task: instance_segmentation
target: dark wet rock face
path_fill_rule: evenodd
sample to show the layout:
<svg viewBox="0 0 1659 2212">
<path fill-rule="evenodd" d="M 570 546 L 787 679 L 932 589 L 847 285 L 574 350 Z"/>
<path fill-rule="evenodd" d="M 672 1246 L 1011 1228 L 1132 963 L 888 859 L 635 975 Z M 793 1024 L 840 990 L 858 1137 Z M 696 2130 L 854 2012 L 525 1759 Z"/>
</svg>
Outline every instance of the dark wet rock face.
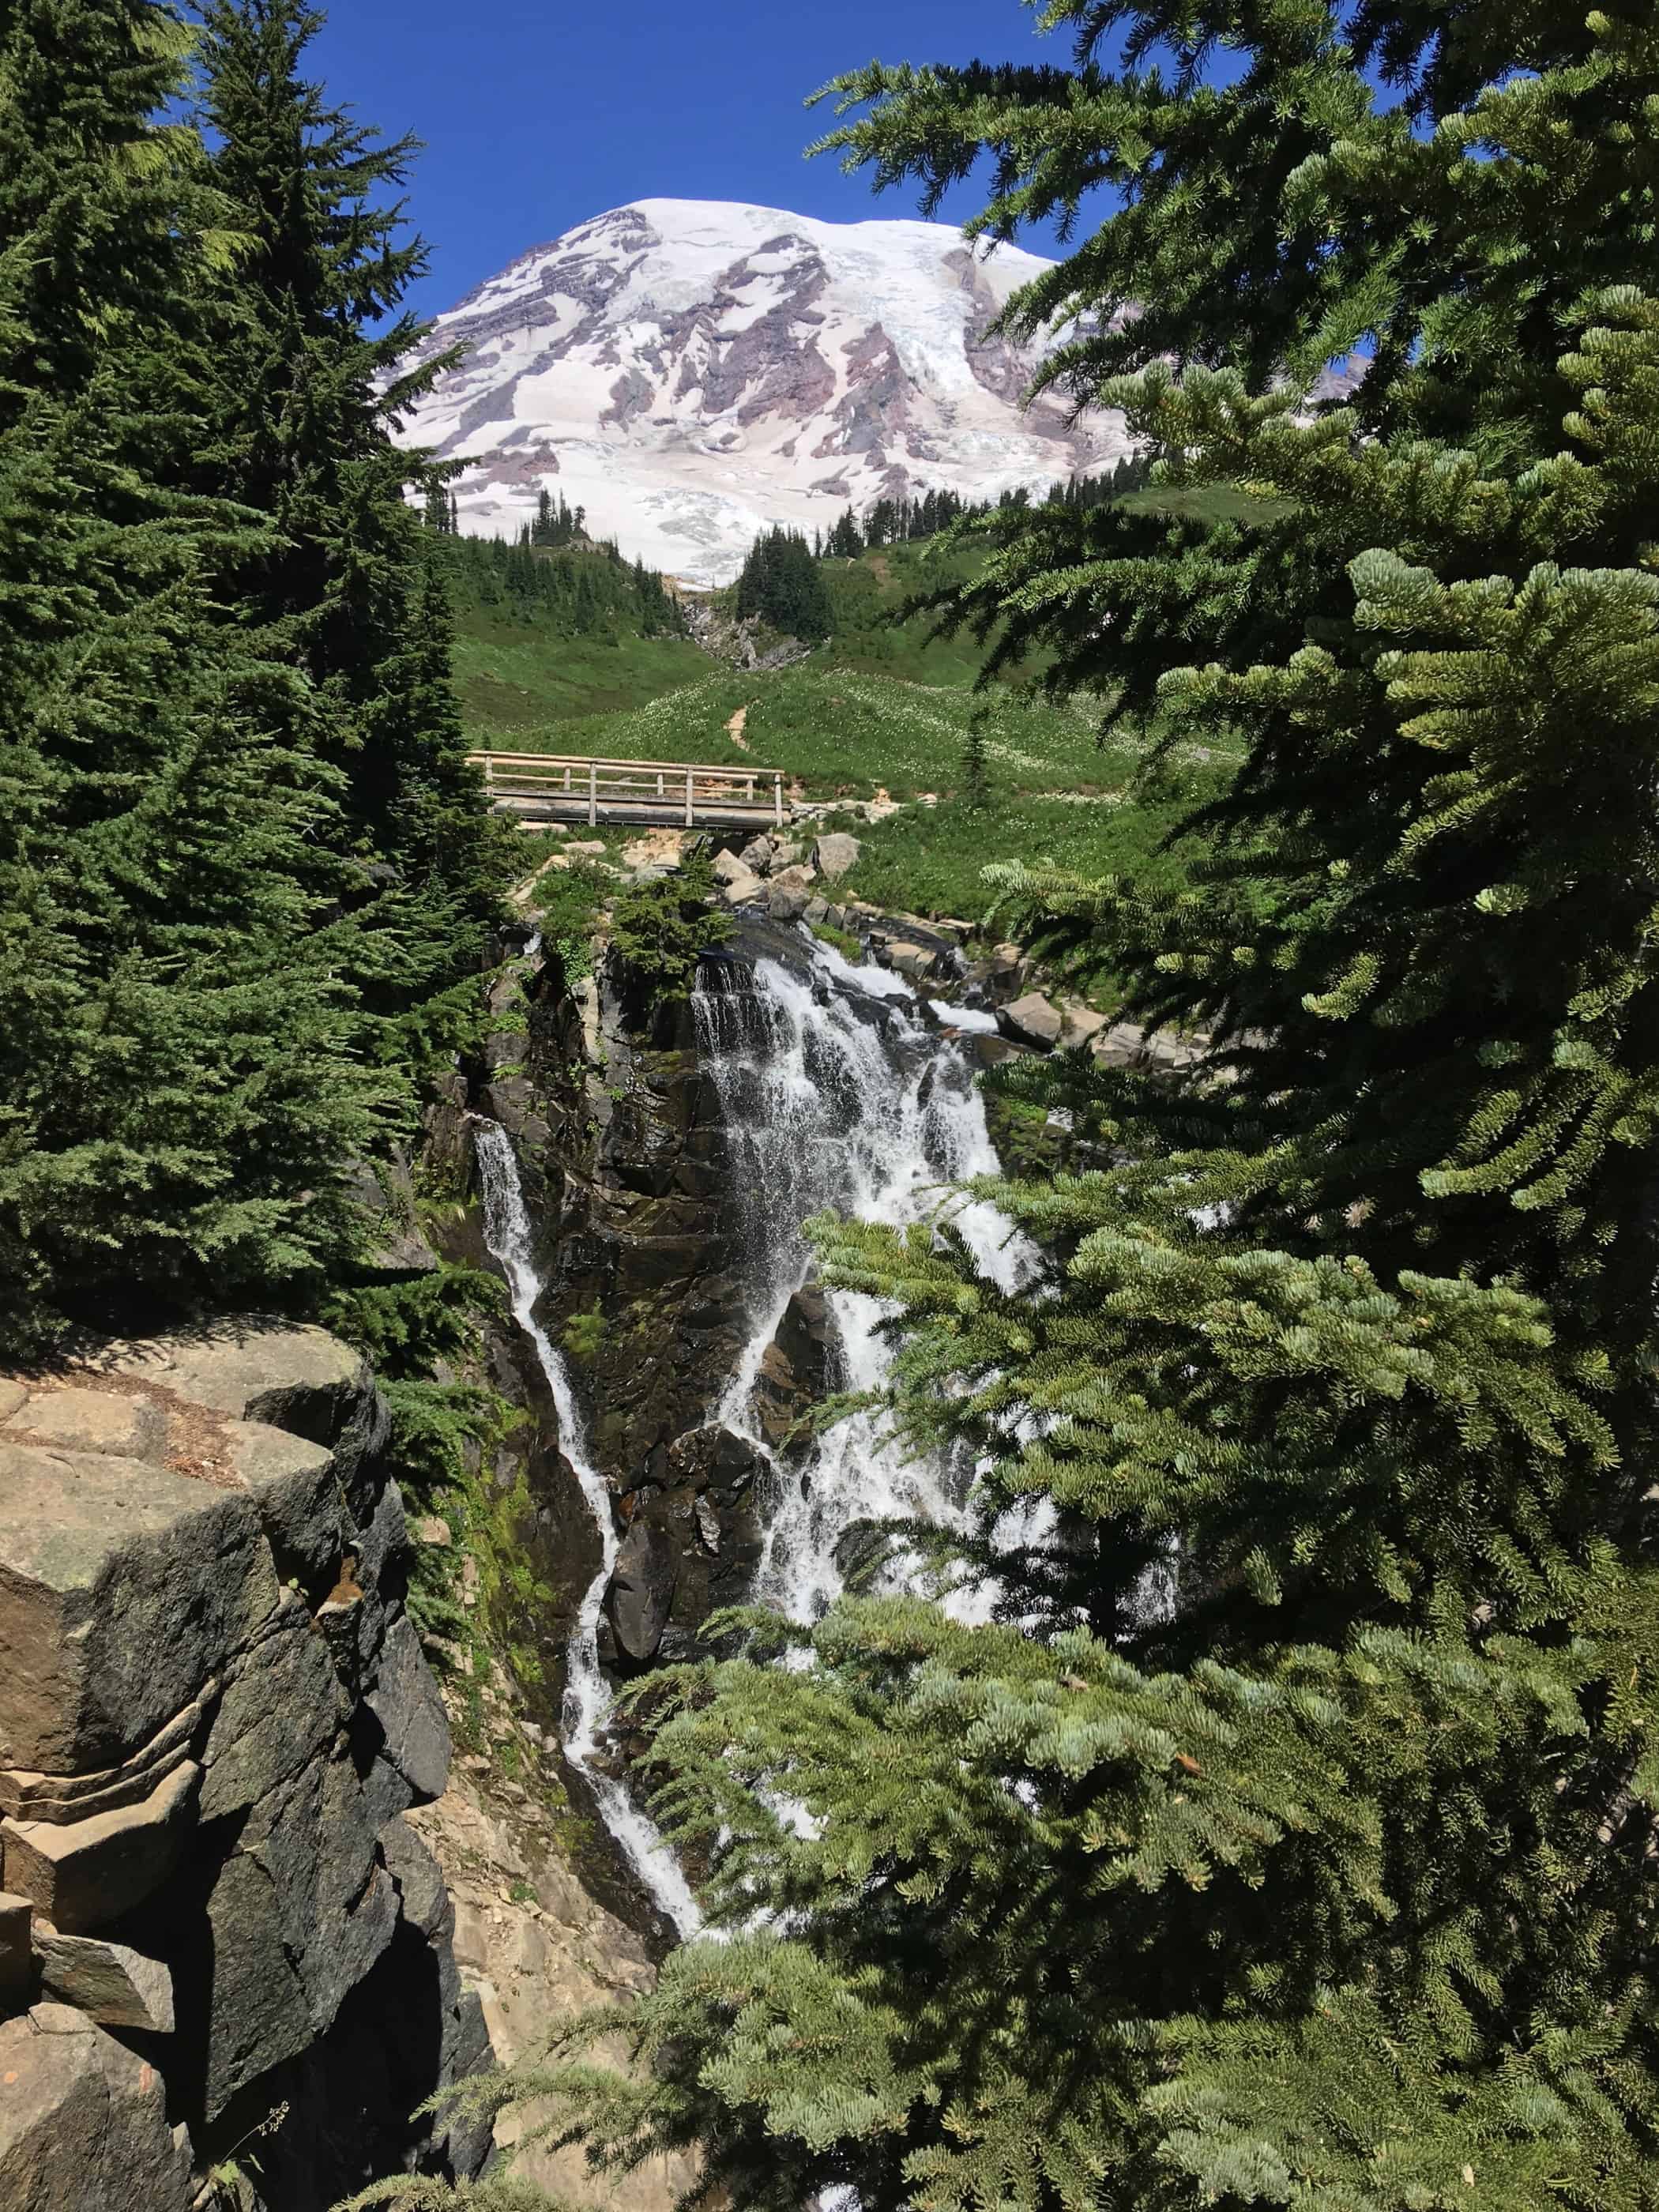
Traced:
<svg viewBox="0 0 1659 2212">
<path fill-rule="evenodd" d="M 462 1995 L 441 1918 L 404 1911 L 414 1849 L 401 1814 L 444 1790 L 450 1751 L 446 1717 L 404 1606 L 406 1540 L 381 1400 L 360 1358 L 321 1330 L 248 1320 L 163 1340 L 112 1345 L 70 1371 L 0 1380 L 0 2207 L 186 2212 L 202 2168 L 282 2104 L 290 2118 L 263 2146 L 268 2203 L 305 2212 L 402 2166 L 469 2174 L 488 2146 L 450 2148 L 411 2112 L 425 2096 L 488 2059 L 477 2000 Z"/>
<path fill-rule="evenodd" d="M 605 1601 L 620 1658 L 647 1662 L 656 1656 L 672 1608 L 677 1577 L 677 1547 L 666 1517 L 647 1510 L 633 1521 L 622 1544 Z"/>
<path fill-rule="evenodd" d="M 762 1430 L 772 1449 L 788 1459 L 802 1456 L 811 1438 L 806 1419 L 836 1386 L 836 1340 L 834 1322 L 822 1288 L 810 1281 L 794 1292 L 763 1357 L 756 1384 L 756 1406 Z"/>
</svg>

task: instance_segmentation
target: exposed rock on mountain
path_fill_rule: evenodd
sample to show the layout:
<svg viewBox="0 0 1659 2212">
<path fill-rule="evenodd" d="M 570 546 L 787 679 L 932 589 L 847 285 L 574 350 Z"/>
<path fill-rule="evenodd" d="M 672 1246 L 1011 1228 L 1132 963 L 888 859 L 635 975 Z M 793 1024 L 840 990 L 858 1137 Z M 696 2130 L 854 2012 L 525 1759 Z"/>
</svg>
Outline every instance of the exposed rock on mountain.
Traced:
<svg viewBox="0 0 1659 2212">
<path fill-rule="evenodd" d="M 470 464 L 456 486 L 464 529 L 507 533 L 530 517 L 544 485 L 586 509 L 589 530 L 617 537 L 625 552 L 698 581 L 725 580 L 764 525 L 826 525 L 842 507 L 935 487 L 979 498 L 1096 467 L 1129 449 L 1121 417 L 1101 413 L 1073 428 L 1058 403 L 1019 404 L 1040 354 L 986 334 L 1008 295 L 1046 264 L 1007 246 L 982 258 L 949 226 L 899 220 L 833 224 L 745 204 L 648 198 L 603 215 L 526 253 L 439 319 L 430 349 L 465 344 L 468 356 L 408 421 L 407 439 Z"/>
</svg>

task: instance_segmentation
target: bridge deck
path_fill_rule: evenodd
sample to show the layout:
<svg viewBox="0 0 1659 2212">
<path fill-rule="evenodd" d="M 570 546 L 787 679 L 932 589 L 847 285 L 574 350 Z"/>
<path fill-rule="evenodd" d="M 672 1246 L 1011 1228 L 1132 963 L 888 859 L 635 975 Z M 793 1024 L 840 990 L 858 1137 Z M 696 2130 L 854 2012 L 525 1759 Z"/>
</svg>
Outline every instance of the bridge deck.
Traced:
<svg viewBox="0 0 1659 2212">
<path fill-rule="evenodd" d="M 783 771 L 742 763 L 709 767 L 673 763 L 609 760 L 599 757 L 482 751 L 470 757 L 483 770 L 486 793 L 495 810 L 530 823 L 554 822 L 690 827 L 778 827 L 791 818 Z"/>
</svg>

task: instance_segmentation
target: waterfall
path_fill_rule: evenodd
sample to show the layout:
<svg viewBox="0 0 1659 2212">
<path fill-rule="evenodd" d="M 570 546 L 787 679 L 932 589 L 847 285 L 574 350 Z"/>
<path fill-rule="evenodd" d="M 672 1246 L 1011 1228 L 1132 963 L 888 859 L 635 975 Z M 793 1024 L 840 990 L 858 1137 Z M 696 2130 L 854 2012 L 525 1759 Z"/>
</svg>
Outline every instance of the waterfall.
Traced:
<svg viewBox="0 0 1659 2212">
<path fill-rule="evenodd" d="M 486 1243 L 506 1273 L 514 1316 L 534 1347 L 557 1413 L 561 1448 L 574 1473 L 600 1537 L 601 1564 L 582 1599 L 569 1642 L 562 1722 L 565 1755 L 583 1772 L 597 1799 L 604 1820 L 645 1887 L 683 1938 L 696 1933 L 702 1917 L 676 1857 L 621 1782 L 592 1762 L 612 1700 L 598 1660 L 597 1630 L 602 1601 L 619 1551 L 608 1486 L 592 1462 L 582 1419 L 562 1357 L 538 1322 L 534 1309 L 543 1285 L 534 1266 L 532 1235 L 510 1139 L 499 1124 L 476 1115 L 471 1120 L 481 1186 Z"/>
<path fill-rule="evenodd" d="M 799 1224 L 823 1208 L 899 1227 L 934 1215 L 951 1182 L 998 1169 L 971 1067 L 958 1046 L 924 1024 L 903 980 L 878 968 L 853 967 L 835 950 L 811 943 L 805 975 L 772 959 L 746 969 L 707 963 L 694 1000 L 700 1055 L 720 1097 L 750 1288 L 748 1342 L 714 1416 L 757 1445 L 773 1463 L 776 1502 L 767 1528 L 755 1595 L 798 1620 L 816 1619 L 842 1589 L 835 1552 L 850 1522 L 904 1516 L 958 1528 L 967 1522 L 961 1485 L 941 1459 L 909 1459 L 870 1416 L 854 1415 L 816 1441 L 798 1469 L 778 1464 L 757 1421 L 754 1392 L 766 1352 L 811 1262 Z M 835 1289 L 826 1294 L 836 1334 L 840 1388 L 854 1392 L 880 1388 L 891 1355 L 880 1326 L 892 1309 L 870 1296 Z M 986 1277 L 1012 1291 L 1027 1276 L 1035 1255 L 994 1207 L 953 1200 L 950 1216 Z"/>
<path fill-rule="evenodd" d="M 947 1212 L 985 1277 L 1012 1291 L 1036 1272 L 1035 1250 L 992 1206 L 950 1197 L 949 1185 L 999 1168 L 969 1062 L 958 1044 L 927 1023 L 904 980 L 875 967 L 854 966 L 803 931 L 798 961 L 705 962 L 692 1001 L 700 1060 L 718 1094 L 729 1152 L 729 1184 L 747 1284 L 745 1339 L 740 1358 L 708 1415 L 746 1438 L 770 1466 L 772 1497 L 754 1596 L 800 1620 L 817 1619 L 843 1588 L 836 1548 L 851 1522 L 905 1516 L 956 1529 L 968 1527 L 964 1477 L 941 1457 L 909 1458 L 872 1416 L 854 1415 L 787 1458 L 775 1451 L 760 1426 L 755 1391 L 769 1348 L 812 1265 L 800 1224 L 824 1209 L 901 1227 Z M 472 1116 L 487 1243 L 507 1275 L 514 1316 L 532 1344 L 557 1411 L 561 1442 L 600 1535 L 601 1563 L 582 1600 L 568 1647 L 563 1725 L 564 1752 L 588 1780 L 606 1826 L 648 1892 L 684 1938 L 699 1930 L 701 1913 L 672 1852 L 619 1780 L 595 1761 L 612 1700 L 598 1659 L 597 1622 L 619 1550 L 608 1485 L 594 1463 L 565 1361 L 535 1316 L 542 1284 L 512 1144 L 498 1123 Z M 893 1309 L 875 1297 L 838 1289 L 826 1291 L 839 1389 L 878 1390 L 886 1379 L 891 1353 L 880 1326 Z M 1005 1533 L 1017 1540 L 1041 1538 L 1044 1508 L 1012 1513 Z M 991 1594 L 981 1588 L 946 1601 L 962 1617 L 982 1617 Z M 936 1021 L 957 1024 L 959 1010 L 932 1001 Z"/>
</svg>

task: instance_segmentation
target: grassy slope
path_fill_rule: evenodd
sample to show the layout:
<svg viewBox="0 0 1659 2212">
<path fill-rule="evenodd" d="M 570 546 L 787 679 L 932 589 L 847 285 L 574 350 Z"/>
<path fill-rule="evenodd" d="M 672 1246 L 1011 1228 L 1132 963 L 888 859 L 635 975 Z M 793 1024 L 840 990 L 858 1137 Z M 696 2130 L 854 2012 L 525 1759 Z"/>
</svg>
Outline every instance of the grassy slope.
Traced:
<svg viewBox="0 0 1659 2212">
<path fill-rule="evenodd" d="M 688 640 L 562 636 L 548 629 L 466 610 L 459 616 L 453 669 L 468 732 L 477 744 L 503 749 L 567 750 L 562 736 L 536 745 L 526 741 L 530 734 L 568 719 L 626 711 L 708 672 L 708 658 Z"/>
<path fill-rule="evenodd" d="M 889 907 L 981 920 L 991 902 L 979 874 L 987 862 L 1018 854 L 1092 873 L 1122 871 L 1168 881 L 1181 873 L 1183 854 L 1165 842 L 1192 801 L 1215 788 L 1231 764 L 1220 759 L 1176 765 L 1152 792 L 1127 796 L 1144 750 L 1121 739 L 1101 748 L 1099 702 L 1034 703 L 1007 686 L 974 695 L 977 660 L 971 641 L 927 641 L 926 623 L 892 623 L 893 612 L 940 572 L 923 545 L 902 545 L 831 568 L 839 631 L 830 644 L 794 667 L 764 676 L 720 668 L 687 641 L 566 640 L 512 624 L 464 617 L 456 666 L 469 731 L 477 741 L 515 748 L 710 764 L 726 758 L 788 771 L 811 800 L 868 799 L 880 790 L 913 805 L 873 826 L 853 823 L 865 851 L 845 890 Z M 988 803 L 970 805 L 964 790 L 970 726 L 981 729 Z M 746 756 L 726 726 L 743 709 Z"/>
<path fill-rule="evenodd" d="M 969 635 L 930 639 L 931 623 L 924 617 L 900 623 L 894 619 L 908 599 L 963 576 L 973 564 L 973 555 L 928 541 L 887 547 L 853 560 L 828 562 L 825 570 L 836 629 L 823 652 L 835 665 L 899 677 L 935 686 L 970 686 L 979 672 L 981 654 Z"/>
</svg>

